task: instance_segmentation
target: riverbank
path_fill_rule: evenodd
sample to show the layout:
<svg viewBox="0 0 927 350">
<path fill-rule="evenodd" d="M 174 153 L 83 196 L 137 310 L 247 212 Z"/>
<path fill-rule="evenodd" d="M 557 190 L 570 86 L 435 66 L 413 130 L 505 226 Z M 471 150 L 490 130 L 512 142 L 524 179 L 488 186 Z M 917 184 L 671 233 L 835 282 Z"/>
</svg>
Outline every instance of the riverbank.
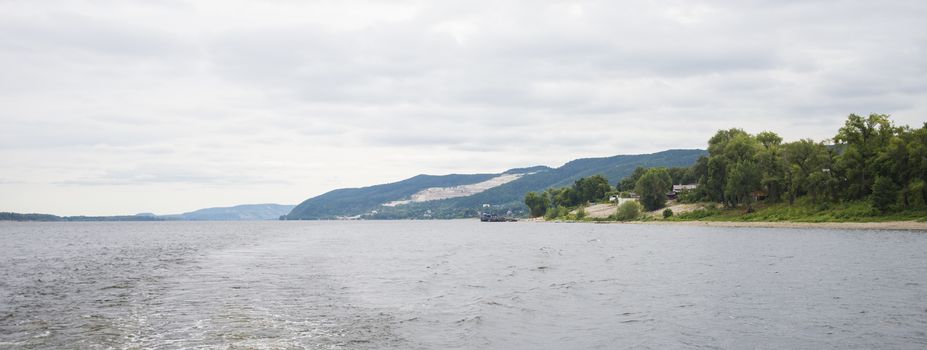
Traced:
<svg viewBox="0 0 927 350">
<path fill-rule="evenodd" d="M 865 230 L 894 230 L 917 231 L 927 231 L 927 222 L 911 221 L 858 222 L 790 222 L 786 221 L 768 222 L 755 221 L 751 222 L 741 221 L 690 221 L 668 220 L 638 221 L 610 221 L 598 220 L 594 221 L 584 220 L 557 220 L 547 221 L 542 218 L 522 219 L 521 222 L 580 223 L 615 224 L 660 225 L 702 226 L 707 227 L 732 227 L 755 228 L 795 228 L 838 229 Z"/>
<path fill-rule="evenodd" d="M 806 198 L 802 198 L 792 204 L 784 203 L 756 203 L 752 212 L 746 214 L 743 208 L 725 208 L 717 203 L 679 203 L 675 201 L 668 202 L 666 208 L 642 213 L 638 219 L 627 223 L 667 225 L 677 224 L 695 226 L 797 228 L 819 228 L 885 230 L 927 230 L 927 211 L 911 210 L 884 214 L 874 210 L 866 201 L 813 204 Z M 576 222 L 621 223 L 613 218 L 618 206 L 613 203 L 601 203 L 585 207 L 583 216 Z M 577 209 L 564 219 L 570 221 L 579 217 Z M 672 217 L 664 218 L 663 211 L 668 208 L 672 213 Z"/>
<path fill-rule="evenodd" d="M 761 228 L 808 228 L 841 229 L 878 230 L 906 230 L 927 231 L 927 222 L 907 221 L 867 222 L 760 222 L 726 221 L 642 221 L 632 223 L 656 225 L 678 225 L 697 226 L 720 227 L 738 227 Z"/>
</svg>

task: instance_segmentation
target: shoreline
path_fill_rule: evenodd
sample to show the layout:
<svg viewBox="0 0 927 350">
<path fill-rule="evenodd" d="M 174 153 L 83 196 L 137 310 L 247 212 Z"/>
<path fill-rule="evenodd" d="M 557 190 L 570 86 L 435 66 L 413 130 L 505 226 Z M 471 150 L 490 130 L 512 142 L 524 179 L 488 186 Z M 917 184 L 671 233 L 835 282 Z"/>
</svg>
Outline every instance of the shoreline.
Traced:
<svg viewBox="0 0 927 350">
<path fill-rule="evenodd" d="M 787 221 L 767 222 L 723 221 L 630 221 L 623 222 L 619 221 L 556 221 L 534 220 L 519 220 L 525 222 L 549 222 L 572 223 L 617 224 L 660 225 L 678 225 L 689 226 L 749 228 L 792 228 L 796 229 L 803 228 L 834 229 L 867 230 L 892 230 L 915 231 L 927 231 L 927 222 L 907 221 L 865 222 L 791 222 Z"/>
<path fill-rule="evenodd" d="M 863 222 L 789 222 L 785 221 L 775 222 L 748 222 L 726 221 L 650 221 L 639 223 L 644 224 L 669 225 L 675 224 L 693 226 L 722 227 L 776 228 L 813 228 L 836 229 L 867 230 L 894 230 L 917 231 L 927 231 L 927 222 L 907 221 Z"/>
</svg>

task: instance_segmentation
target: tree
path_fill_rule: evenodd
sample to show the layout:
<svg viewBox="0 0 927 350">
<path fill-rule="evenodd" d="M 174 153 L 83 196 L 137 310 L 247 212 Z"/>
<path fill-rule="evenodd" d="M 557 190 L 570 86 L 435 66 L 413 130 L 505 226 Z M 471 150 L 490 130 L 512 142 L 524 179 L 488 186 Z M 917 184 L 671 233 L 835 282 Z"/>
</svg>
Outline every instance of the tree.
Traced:
<svg viewBox="0 0 927 350">
<path fill-rule="evenodd" d="M 577 193 L 573 188 L 569 187 L 563 187 L 565 188 L 553 189 L 549 189 L 548 194 L 550 199 L 551 205 L 555 207 L 559 206 L 570 207 L 577 205 L 579 201 Z"/>
<path fill-rule="evenodd" d="M 593 176 L 580 179 L 574 182 L 573 189 L 577 192 L 577 197 L 580 203 L 593 202 L 602 200 L 606 198 L 607 194 L 611 191 L 611 187 L 605 177 L 601 175 L 595 175 Z"/>
<path fill-rule="evenodd" d="M 887 145 L 894 133 L 895 129 L 889 119 L 889 115 L 879 114 L 871 114 L 866 118 L 853 114 L 849 114 L 844 126 L 840 128 L 834 140 L 842 152 L 838 158 L 837 164 L 845 175 L 845 186 L 844 196 L 849 199 L 862 199 L 869 195 L 873 187 L 876 171 L 876 159 L 878 151 Z"/>
<path fill-rule="evenodd" d="M 760 187 L 760 174 L 759 170 L 754 162 L 745 160 L 734 164 L 731 168 L 725 187 L 725 196 L 732 207 L 741 204 L 746 204 L 748 210 L 752 210 L 752 192 Z"/>
<path fill-rule="evenodd" d="M 625 221 L 637 219 L 640 215 L 641 211 L 641 205 L 636 201 L 628 200 L 618 206 L 616 218 L 621 221 Z"/>
<path fill-rule="evenodd" d="M 640 197 L 640 201 L 644 208 L 651 211 L 662 208 L 666 202 L 666 194 L 672 187 L 672 181 L 669 174 L 665 168 L 651 168 L 646 171 L 636 183 L 635 190 Z"/>
<path fill-rule="evenodd" d="M 831 194 L 831 190 L 836 179 L 833 174 L 833 155 L 830 149 L 823 144 L 815 142 L 809 139 L 805 139 L 782 145 L 782 161 L 785 173 L 784 182 L 790 205 L 801 195 L 812 194 L 812 202 L 818 202 L 819 199 Z"/>
<path fill-rule="evenodd" d="M 647 170 L 647 168 L 641 167 L 637 167 L 632 174 L 620 180 L 616 187 L 616 190 L 621 192 L 622 191 L 627 192 L 634 191 L 636 183 L 640 178 Z"/>
<path fill-rule="evenodd" d="M 525 200 L 525 204 L 529 207 L 531 217 L 539 217 L 544 215 L 547 211 L 550 206 L 550 200 L 547 196 L 542 194 L 540 195 L 534 192 L 530 192 L 526 194 Z"/>
<path fill-rule="evenodd" d="M 727 161 L 720 156 L 710 157 L 709 156 L 707 164 L 707 175 L 702 178 L 704 183 L 700 183 L 700 187 L 704 189 L 707 199 L 716 202 L 725 202 L 724 191 L 727 169 Z"/>
<path fill-rule="evenodd" d="M 756 138 L 741 129 L 734 128 L 727 130 L 719 130 L 709 141 L 708 147 L 709 155 L 707 163 L 707 175 L 700 179 L 704 192 L 709 200 L 721 202 L 728 206 L 734 206 L 737 202 L 736 198 L 728 198 L 727 193 L 729 171 L 735 164 L 747 161 L 753 161 L 760 148 Z M 766 141 L 774 141 L 774 137 Z"/>
<path fill-rule="evenodd" d="M 781 199 L 786 186 L 785 183 L 785 167 L 782 161 L 781 152 L 781 144 L 782 138 L 773 132 L 765 131 L 756 136 L 757 141 L 762 145 L 762 149 L 756 154 L 756 160 L 761 172 L 761 187 L 767 191 L 767 200 L 773 202 L 777 202 Z"/>
<path fill-rule="evenodd" d="M 724 148 L 717 151 L 718 165 L 724 167 L 722 177 L 715 179 L 714 190 L 721 192 L 719 196 L 726 206 L 734 207 L 741 203 L 745 203 L 751 198 L 749 193 L 760 189 L 760 174 L 755 158 L 761 147 L 758 141 L 753 136 L 738 129 L 731 129 L 737 131 L 731 133 L 729 138 L 725 140 Z M 710 158 L 709 163 L 710 169 L 712 160 Z"/>
<path fill-rule="evenodd" d="M 911 131 L 907 146 L 908 154 L 908 163 L 909 177 L 906 182 L 909 195 L 909 205 L 912 207 L 927 207 L 927 121 L 922 127 Z"/>
<path fill-rule="evenodd" d="M 887 212 L 896 201 L 897 195 L 896 185 L 888 177 L 878 176 L 873 183 L 872 192 L 872 203 L 873 207 L 883 213 Z"/>
<path fill-rule="evenodd" d="M 756 138 L 761 144 L 765 149 L 771 149 L 775 148 L 781 144 L 782 138 L 775 133 L 769 131 L 765 131 L 758 134 Z"/>
</svg>

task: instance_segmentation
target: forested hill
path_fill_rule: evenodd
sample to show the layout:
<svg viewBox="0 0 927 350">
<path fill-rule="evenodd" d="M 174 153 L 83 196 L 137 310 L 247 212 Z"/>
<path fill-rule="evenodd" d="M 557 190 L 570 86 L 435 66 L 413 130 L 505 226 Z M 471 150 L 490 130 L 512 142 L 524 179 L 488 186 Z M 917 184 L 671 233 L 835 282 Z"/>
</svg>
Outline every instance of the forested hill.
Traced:
<svg viewBox="0 0 927 350">
<path fill-rule="evenodd" d="M 248 204 L 229 207 L 220 207 L 200 209 L 195 211 L 176 215 L 171 215 L 163 216 L 163 218 L 177 220 L 210 221 L 237 221 L 260 220 L 277 220 L 280 216 L 285 215 L 296 206 L 292 205 L 284 205 L 268 203 L 266 204 Z"/>
<path fill-rule="evenodd" d="M 306 200 L 291 211 L 285 218 L 291 220 L 303 220 L 349 218 L 375 219 L 446 218 L 475 217 L 483 204 L 491 204 L 496 211 L 512 211 L 516 215 L 524 214 L 526 210 L 523 201 L 526 193 L 571 185 L 577 179 L 598 174 L 606 176 L 611 183 L 616 183 L 639 167 L 685 167 L 694 164 L 698 158 L 707 154 L 704 150 L 670 150 L 657 153 L 640 155 L 621 155 L 609 157 L 577 159 L 569 162 L 558 168 L 539 166 L 515 169 L 495 174 L 448 175 L 442 176 L 421 175 L 398 182 L 361 188 L 339 189 Z M 466 194 L 448 198 L 449 193 Z"/>
<path fill-rule="evenodd" d="M 176 221 L 180 220 L 197 221 L 223 221 L 276 220 L 290 211 L 295 205 L 263 204 L 246 204 L 229 207 L 206 208 L 181 214 L 163 215 L 157 215 L 149 213 L 144 213 L 133 215 L 103 216 L 60 216 L 48 214 L 39 214 L 31 213 L 27 214 L 10 212 L 0 212 L 0 221 Z"/>
</svg>

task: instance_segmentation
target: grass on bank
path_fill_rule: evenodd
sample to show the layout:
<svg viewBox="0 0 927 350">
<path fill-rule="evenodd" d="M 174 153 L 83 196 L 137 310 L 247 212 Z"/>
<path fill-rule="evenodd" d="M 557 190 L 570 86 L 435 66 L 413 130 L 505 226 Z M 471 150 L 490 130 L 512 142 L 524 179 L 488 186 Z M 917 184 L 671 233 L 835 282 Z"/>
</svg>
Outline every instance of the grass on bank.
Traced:
<svg viewBox="0 0 927 350">
<path fill-rule="evenodd" d="M 749 222 L 806 222 L 810 223 L 833 222 L 875 222 L 910 221 L 927 222 L 927 209 L 911 210 L 887 213 L 882 213 L 872 207 L 868 201 L 861 201 L 813 204 L 809 198 L 800 198 L 793 205 L 786 202 L 778 203 L 755 203 L 753 213 L 746 213 L 745 208 L 725 208 L 718 204 L 710 203 L 702 204 L 703 208 L 687 212 L 675 213 L 667 217 L 649 215 L 645 211 L 617 212 L 607 218 L 588 217 L 582 207 L 575 211 L 562 207 L 548 213 L 545 219 L 552 220 L 598 222 L 631 221 L 704 221 Z"/>
<path fill-rule="evenodd" d="M 678 214 L 666 219 L 670 221 L 719 221 L 752 222 L 854 222 L 914 221 L 927 222 L 927 210 L 910 210 L 887 213 L 882 213 L 872 207 L 868 201 L 861 201 L 812 204 L 809 198 L 801 198 L 791 205 L 787 202 L 770 204 L 759 203 L 754 206 L 755 211 L 751 213 L 746 213 L 744 208 L 722 208 L 718 206 L 710 206 L 706 208 Z"/>
</svg>

